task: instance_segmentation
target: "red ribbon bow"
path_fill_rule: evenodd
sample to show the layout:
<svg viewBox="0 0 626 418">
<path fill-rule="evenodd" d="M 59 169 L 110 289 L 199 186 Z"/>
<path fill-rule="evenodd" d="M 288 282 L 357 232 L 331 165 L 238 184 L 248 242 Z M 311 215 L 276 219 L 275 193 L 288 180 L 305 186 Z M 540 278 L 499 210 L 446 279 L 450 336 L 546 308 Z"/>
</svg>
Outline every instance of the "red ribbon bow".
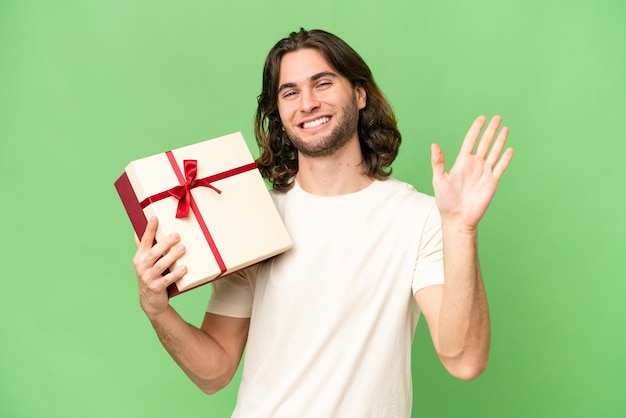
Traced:
<svg viewBox="0 0 626 418">
<path fill-rule="evenodd" d="M 197 160 L 184 160 L 184 165 L 185 179 L 184 184 L 178 185 L 160 193 L 153 195 L 141 202 L 142 208 L 169 196 L 172 196 L 179 200 L 176 213 L 176 218 L 184 218 L 188 217 L 191 204 L 191 189 L 202 186 L 210 188 L 219 194 L 221 194 L 220 190 L 213 186 L 210 182 L 215 181 L 215 177 L 207 177 L 200 179 L 196 179 L 197 171 Z"/>
<path fill-rule="evenodd" d="M 197 171 L 197 160 L 184 160 L 185 184 L 173 187 L 165 192 L 179 200 L 176 214 L 176 218 L 184 218 L 188 217 L 191 203 L 191 189 L 202 186 L 210 188 L 221 195 L 221 191 L 209 183 L 210 178 L 196 179 Z"/>
</svg>

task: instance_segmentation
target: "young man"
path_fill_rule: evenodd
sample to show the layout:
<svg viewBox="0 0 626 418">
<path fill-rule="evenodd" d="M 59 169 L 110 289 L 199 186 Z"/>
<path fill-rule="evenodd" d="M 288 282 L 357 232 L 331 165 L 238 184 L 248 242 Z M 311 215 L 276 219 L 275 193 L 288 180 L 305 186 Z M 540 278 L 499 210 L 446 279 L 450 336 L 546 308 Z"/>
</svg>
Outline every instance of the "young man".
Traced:
<svg viewBox="0 0 626 418">
<path fill-rule="evenodd" d="M 509 130 L 502 128 L 496 138 L 501 119 L 494 116 L 479 141 L 486 119 L 480 116 L 470 128 L 452 170 L 445 172 L 443 153 L 436 144 L 431 147 L 435 199 L 391 177 L 389 167 L 396 156 L 401 139 L 393 113 L 362 58 L 342 40 L 326 32 L 301 30 L 278 42 L 267 56 L 254 131 L 262 153 L 256 163 L 273 185 L 272 195 L 295 244 L 291 251 L 216 282 L 201 329 L 186 323 L 169 304 L 165 288 L 185 274 L 184 266 L 161 277 L 161 273 L 185 251 L 176 234 L 152 246 L 157 219 L 151 220 L 134 259 L 139 285 L 141 305 L 153 325 L 163 345 L 192 380 L 206 393 L 214 393 L 230 381 L 246 348 L 243 376 L 234 417 L 408 417 L 411 413 L 411 344 L 419 313 L 425 316 L 437 354 L 452 376 L 469 381 L 479 376 L 487 365 L 490 340 L 489 314 L 477 253 L 477 226 L 494 196 L 499 181 L 514 153 L 503 148 Z"/>
</svg>

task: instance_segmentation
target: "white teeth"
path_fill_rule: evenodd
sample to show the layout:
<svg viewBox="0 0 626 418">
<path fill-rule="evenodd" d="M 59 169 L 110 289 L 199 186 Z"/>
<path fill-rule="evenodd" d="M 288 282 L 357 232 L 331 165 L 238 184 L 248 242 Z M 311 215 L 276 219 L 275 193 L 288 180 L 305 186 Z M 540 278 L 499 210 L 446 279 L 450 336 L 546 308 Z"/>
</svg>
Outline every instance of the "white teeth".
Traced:
<svg viewBox="0 0 626 418">
<path fill-rule="evenodd" d="M 303 123 L 302 126 L 305 129 L 319 126 L 320 125 L 328 122 L 331 119 L 328 117 L 322 117 L 322 118 L 312 121 Z"/>
</svg>

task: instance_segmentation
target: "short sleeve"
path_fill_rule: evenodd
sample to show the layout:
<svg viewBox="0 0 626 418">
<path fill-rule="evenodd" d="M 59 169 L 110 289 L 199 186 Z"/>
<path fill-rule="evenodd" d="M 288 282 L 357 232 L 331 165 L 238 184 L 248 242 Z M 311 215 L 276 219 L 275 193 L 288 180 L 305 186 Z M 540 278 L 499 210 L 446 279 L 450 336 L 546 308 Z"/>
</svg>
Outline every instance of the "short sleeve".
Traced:
<svg viewBox="0 0 626 418">
<path fill-rule="evenodd" d="M 254 290 L 253 283 L 255 277 L 258 270 L 258 264 L 248 268 L 228 275 L 212 283 L 212 293 L 206 311 L 210 313 L 226 316 L 240 318 L 249 318 L 251 314 Z"/>
<path fill-rule="evenodd" d="M 441 222 L 441 218 L 438 209 L 434 203 L 426 219 L 419 242 L 418 253 L 413 277 L 412 286 L 413 294 L 425 287 L 444 283 L 443 258 L 443 244 Z"/>
</svg>

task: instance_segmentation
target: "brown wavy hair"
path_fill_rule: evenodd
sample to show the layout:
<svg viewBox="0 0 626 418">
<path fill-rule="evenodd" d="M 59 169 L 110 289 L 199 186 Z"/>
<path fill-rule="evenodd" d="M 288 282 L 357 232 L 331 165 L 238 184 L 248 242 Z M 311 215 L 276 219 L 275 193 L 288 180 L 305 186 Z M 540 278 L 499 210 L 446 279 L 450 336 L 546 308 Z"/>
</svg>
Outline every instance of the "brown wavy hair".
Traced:
<svg viewBox="0 0 626 418">
<path fill-rule="evenodd" d="M 254 132 L 261 153 L 256 161 L 262 175 L 271 182 L 274 189 L 278 191 L 286 191 L 292 187 L 298 168 L 298 152 L 284 131 L 278 110 L 278 85 L 280 65 L 283 56 L 288 53 L 303 49 L 312 48 L 317 49 L 332 67 L 351 82 L 353 86 L 362 86 L 367 94 L 366 107 L 360 110 L 358 125 L 358 135 L 363 158 L 363 172 L 371 177 L 383 180 L 391 175 L 392 170 L 390 166 L 396 157 L 401 141 L 401 135 L 397 127 L 397 121 L 390 104 L 375 82 L 369 67 L 356 51 L 340 38 L 323 30 L 305 30 L 301 28 L 299 32 L 292 32 L 288 37 L 281 40 L 270 50 L 266 59 L 263 72 L 262 91 L 258 98 L 258 106 L 254 123 Z"/>
</svg>

